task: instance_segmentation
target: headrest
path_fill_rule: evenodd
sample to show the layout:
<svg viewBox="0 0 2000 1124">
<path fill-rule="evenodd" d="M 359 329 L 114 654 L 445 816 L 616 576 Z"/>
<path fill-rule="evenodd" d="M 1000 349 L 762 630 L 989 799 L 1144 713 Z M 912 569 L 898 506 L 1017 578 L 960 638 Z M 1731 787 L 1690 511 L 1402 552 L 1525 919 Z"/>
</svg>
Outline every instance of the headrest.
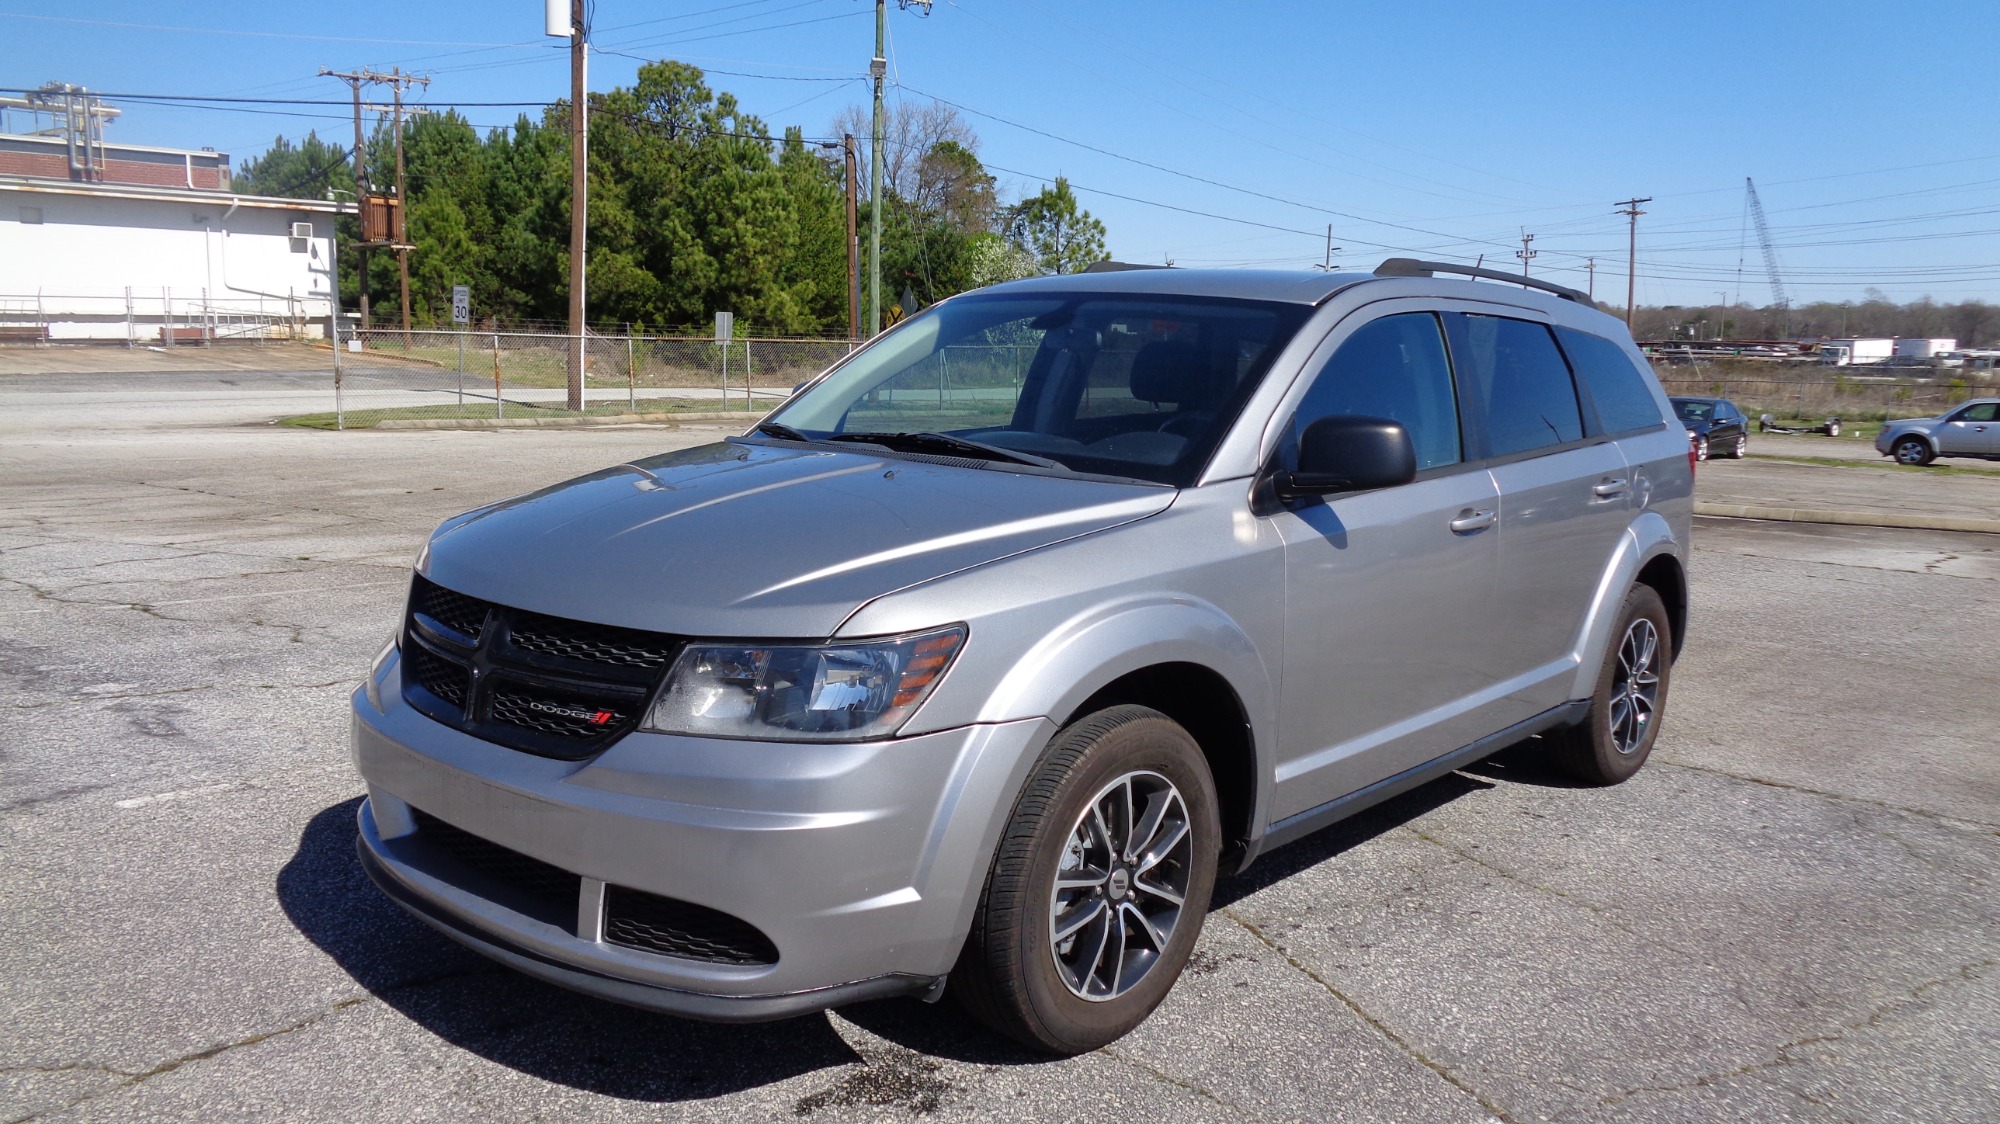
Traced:
<svg viewBox="0 0 2000 1124">
<path fill-rule="evenodd" d="M 1142 347 L 1133 358 L 1130 374 L 1130 390 L 1135 399 L 1155 403 L 1170 403 L 1185 407 L 1206 405 L 1219 396 L 1223 388 L 1218 385 L 1211 365 L 1204 354 L 1190 342 L 1158 341 Z"/>
</svg>

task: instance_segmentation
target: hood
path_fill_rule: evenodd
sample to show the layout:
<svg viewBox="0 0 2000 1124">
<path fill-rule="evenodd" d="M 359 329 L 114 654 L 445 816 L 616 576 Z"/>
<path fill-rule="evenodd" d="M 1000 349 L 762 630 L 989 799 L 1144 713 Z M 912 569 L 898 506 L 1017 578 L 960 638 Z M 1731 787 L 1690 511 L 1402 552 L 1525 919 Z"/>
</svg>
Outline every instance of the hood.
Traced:
<svg viewBox="0 0 2000 1124">
<path fill-rule="evenodd" d="M 1173 502 L 1174 489 L 949 465 L 852 451 L 728 442 L 635 461 L 448 520 L 431 538 L 423 573 L 447 588 L 503 604 L 568 618 L 699 637 L 810 638 L 830 636 L 861 604 L 909 585 L 1155 514 Z"/>
</svg>

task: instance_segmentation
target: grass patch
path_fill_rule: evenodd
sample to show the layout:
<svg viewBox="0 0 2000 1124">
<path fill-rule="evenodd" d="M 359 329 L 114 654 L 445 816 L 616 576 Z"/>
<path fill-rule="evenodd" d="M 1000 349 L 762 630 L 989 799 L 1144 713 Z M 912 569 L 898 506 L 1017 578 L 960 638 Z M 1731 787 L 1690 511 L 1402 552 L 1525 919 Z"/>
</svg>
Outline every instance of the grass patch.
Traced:
<svg viewBox="0 0 2000 1124">
<path fill-rule="evenodd" d="M 1832 467 L 1885 469 L 1918 473 L 2000 476 L 2000 468 L 1986 468 L 1937 462 L 1927 466 L 1902 465 L 1887 457 L 1874 461 L 1863 461 L 1850 459 L 1799 455 L 1749 453 L 1747 458 L 1774 462 L 1795 463 Z"/>
<path fill-rule="evenodd" d="M 549 419 L 634 415 L 666 417 L 690 413 L 740 413 L 747 419 L 762 415 L 778 404 L 775 400 L 759 400 L 752 405 L 738 398 L 726 402 L 716 399 L 666 398 L 638 399 L 635 407 L 622 401 L 594 403 L 582 411 L 571 411 L 557 406 L 507 401 L 503 415 L 491 401 L 463 406 L 425 406 L 347 410 L 344 415 L 345 429 L 367 429 L 389 420 L 491 420 L 497 417 Z M 279 418 L 278 425 L 331 430 L 337 427 L 337 415 L 331 411 Z"/>
</svg>

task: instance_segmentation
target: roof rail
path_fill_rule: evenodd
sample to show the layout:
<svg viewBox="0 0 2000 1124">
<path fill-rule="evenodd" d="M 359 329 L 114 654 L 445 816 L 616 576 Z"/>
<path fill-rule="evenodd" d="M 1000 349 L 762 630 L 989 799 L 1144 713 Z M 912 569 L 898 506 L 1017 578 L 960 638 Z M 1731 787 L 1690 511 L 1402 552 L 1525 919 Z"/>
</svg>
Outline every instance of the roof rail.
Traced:
<svg viewBox="0 0 2000 1124">
<path fill-rule="evenodd" d="M 1119 262 L 1106 259 L 1091 263 L 1080 272 L 1087 274 L 1126 271 L 1131 270 L 1164 269 L 1173 267 L 1167 265 Z"/>
<path fill-rule="evenodd" d="M 1372 272 L 1379 277 L 1428 277 L 1441 273 L 1506 282 L 1545 291 L 1561 298 L 1593 307 L 1595 302 L 1584 292 L 1527 276 L 1493 269 L 1399 257 L 1385 260 Z"/>
</svg>

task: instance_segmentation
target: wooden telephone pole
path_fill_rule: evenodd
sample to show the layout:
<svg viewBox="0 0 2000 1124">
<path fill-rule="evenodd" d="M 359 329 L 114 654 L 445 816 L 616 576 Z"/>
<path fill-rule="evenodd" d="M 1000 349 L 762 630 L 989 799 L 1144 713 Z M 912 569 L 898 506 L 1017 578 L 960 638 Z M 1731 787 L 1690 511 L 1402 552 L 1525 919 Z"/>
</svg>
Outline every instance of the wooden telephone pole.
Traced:
<svg viewBox="0 0 2000 1124">
<path fill-rule="evenodd" d="M 406 193 L 403 142 L 403 91 L 412 85 L 428 86 L 429 78 L 407 74 L 397 68 L 386 74 L 364 68 L 356 71 L 336 72 L 322 66 L 318 75 L 334 77 L 348 84 L 353 94 L 355 142 L 353 156 L 363 231 L 358 248 L 359 302 L 363 331 L 372 328 L 368 282 L 369 250 L 388 247 L 396 252 L 399 263 L 401 328 L 406 334 L 410 329 L 411 312 L 409 289 L 408 252 L 412 247 L 408 241 L 404 207 Z M 395 180 L 393 197 L 376 192 L 368 171 L 362 117 L 364 108 L 390 108 L 393 113 L 395 156 Z M 390 85 L 394 92 L 392 107 L 364 106 L 361 96 L 362 85 Z"/>
</svg>

